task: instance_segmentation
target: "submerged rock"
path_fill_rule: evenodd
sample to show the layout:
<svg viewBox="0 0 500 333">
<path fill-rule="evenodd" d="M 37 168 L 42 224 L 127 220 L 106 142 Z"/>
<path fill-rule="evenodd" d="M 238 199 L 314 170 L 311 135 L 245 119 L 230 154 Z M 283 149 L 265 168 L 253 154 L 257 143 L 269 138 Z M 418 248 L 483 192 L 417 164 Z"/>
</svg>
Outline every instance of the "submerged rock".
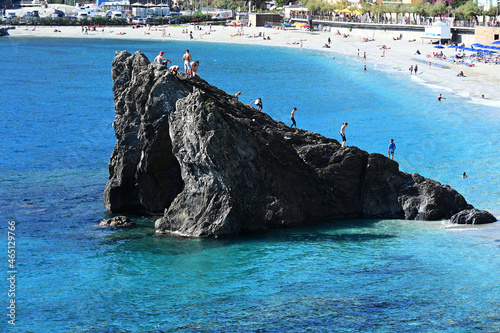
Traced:
<svg viewBox="0 0 500 333">
<path fill-rule="evenodd" d="M 117 228 L 131 228 L 137 226 L 126 216 L 117 216 L 110 219 L 108 219 L 101 221 L 99 225 L 102 226 L 107 226 Z"/>
<path fill-rule="evenodd" d="M 181 73 L 173 75 L 163 66 L 150 62 L 142 52 L 133 54 L 123 51 L 116 53 L 112 72 L 116 114 L 114 124 L 117 140 L 109 165 L 110 178 L 104 193 L 104 203 L 107 211 L 163 214 L 155 223 L 157 232 L 199 237 L 228 235 L 305 223 L 317 219 L 382 218 L 432 220 L 446 219 L 463 210 L 472 208 L 459 193 L 447 186 L 419 175 L 400 172 L 397 163 L 379 154 L 370 154 L 353 146 L 342 148 L 338 141 L 318 134 L 291 128 L 267 115 L 237 101 L 229 95 L 198 77 L 190 78 Z"/>
</svg>

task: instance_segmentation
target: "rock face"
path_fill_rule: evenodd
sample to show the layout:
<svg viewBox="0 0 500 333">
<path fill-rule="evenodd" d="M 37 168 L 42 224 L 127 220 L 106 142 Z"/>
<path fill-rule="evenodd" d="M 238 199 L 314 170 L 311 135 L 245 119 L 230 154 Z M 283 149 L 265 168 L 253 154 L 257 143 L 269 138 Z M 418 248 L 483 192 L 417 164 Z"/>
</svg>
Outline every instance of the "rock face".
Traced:
<svg viewBox="0 0 500 333">
<path fill-rule="evenodd" d="M 230 235 L 245 232 L 305 223 L 312 220 L 350 218 L 384 218 L 430 220 L 448 219 L 454 214 L 471 207 L 459 193 L 449 187 L 419 175 L 400 172 L 397 163 L 379 154 L 370 154 L 355 147 L 341 148 L 338 142 L 315 133 L 293 129 L 242 103 L 198 77 L 190 78 L 181 73 L 175 76 L 160 64 L 152 63 L 140 51 L 133 54 L 124 51 L 116 53 L 112 72 L 116 114 L 114 124 L 117 140 L 109 165 L 110 179 L 104 192 L 104 203 L 107 210 L 114 213 L 125 212 L 161 214 L 155 225 L 157 232 L 199 237 Z"/>
</svg>

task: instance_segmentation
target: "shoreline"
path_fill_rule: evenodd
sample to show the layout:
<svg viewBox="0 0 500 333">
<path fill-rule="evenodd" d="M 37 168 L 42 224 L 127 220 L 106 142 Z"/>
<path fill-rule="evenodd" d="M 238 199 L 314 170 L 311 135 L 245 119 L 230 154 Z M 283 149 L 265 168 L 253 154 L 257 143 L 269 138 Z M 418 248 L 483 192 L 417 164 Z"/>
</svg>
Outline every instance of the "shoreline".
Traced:
<svg viewBox="0 0 500 333">
<path fill-rule="evenodd" d="M 500 108 L 500 95 L 497 90 L 500 85 L 500 65 L 477 63 L 472 67 L 454 64 L 428 56 L 441 51 L 449 57 L 455 54 L 454 49 L 435 49 L 433 44 L 420 42 L 422 33 L 403 31 L 403 39 L 394 41 L 393 37 L 399 36 L 400 32 L 364 29 L 354 29 L 350 31 L 345 28 L 338 29 L 342 35 L 335 35 L 335 31 L 327 32 L 296 30 L 282 30 L 260 27 L 243 27 L 244 35 L 237 35 L 238 27 L 213 26 L 211 32 L 208 26 L 200 26 L 203 30 L 197 30 L 191 25 L 180 26 L 169 26 L 143 27 L 135 29 L 130 26 L 97 28 L 97 31 L 89 31 L 88 35 L 83 34 L 80 26 L 40 26 L 33 30 L 33 27 L 18 27 L 8 30 L 10 36 L 2 37 L 7 38 L 25 37 L 121 39 L 147 41 L 158 41 L 165 40 L 275 46 L 295 48 L 300 52 L 300 48 L 331 53 L 349 57 L 354 61 L 358 61 L 361 66 L 367 65 L 368 70 L 378 70 L 379 65 L 392 69 L 395 75 L 407 76 L 417 83 L 429 86 L 437 91 L 445 93 L 450 91 L 470 102 Z M 417 63 L 419 67 L 419 75 L 410 75 L 409 67 Z M 249 37 L 259 35 L 260 32 L 272 40 L 265 40 L 261 37 Z M 332 42 L 330 48 L 323 48 L 329 37 Z M 194 34 L 191 41 L 188 33 L 181 33 L 187 29 Z M 363 38 L 375 39 L 369 42 L 362 42 Z M 466 77 L 456 77 L 461 70 Z M 362 58 L 366 51 L 366 63 Z M 348 33 L 349 37 L 344 39 L 343 35 Z M 386 45 L 385 53 L 381 46 Z M 416 50 L 420 51 L 420 55 L 415 54 Z M 166 36 L 162 37 L 164 28 Z M 431 66 L 427 65 L 430 60 Z"/>
</svg>

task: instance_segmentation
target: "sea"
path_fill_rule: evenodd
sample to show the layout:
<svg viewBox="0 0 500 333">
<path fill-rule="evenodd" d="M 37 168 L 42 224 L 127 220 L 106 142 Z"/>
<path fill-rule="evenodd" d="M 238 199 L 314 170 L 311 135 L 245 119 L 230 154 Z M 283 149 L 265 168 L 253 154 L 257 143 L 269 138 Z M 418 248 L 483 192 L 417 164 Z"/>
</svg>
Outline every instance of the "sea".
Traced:
<svg viewBox="0 0 500 333">
<path fill-rule="evenodd" d="M 141 51 L 152 60 L 161 49 L 174 64 L 182 65 L 181 58 L 187 48 L 200 63 L 199 76 L 230 94 L 241 91 L 240 102 L 249 103 L 260 96 L 266 113 L 278 121 L 291 124 L 289 116 L 295 106 L 297 127 L 339 140 L 341 123 L 348 122 L 347 143 L 372 153 L 387 154 L 390 138 L 397 144 L 395 158 L 402 171 L 431 178 L 457 189 L 470 204 L 500 216 L 500 107 L 456 94 L 440 85 L 429 85 L 404 73 L 369 62 L 366 72 L 356 55 L 349 56 L 305 49 L 179 41 L 154 41 L 100 39 L 0 38 L 0 145 L 0 163 L 1 281 L 0 332 L 347 332 L 500 332 L 500 224 L 455 226 L 446 221 L 361 220 L 335 220 L 226 239 L 193 239 L 155 235 L 153 216 L 130 216 L 139 227 L 129 230 L 111 230 L 97 226 L 101 220 L 112 217 L 103 207 L 103 193 L 108 177 L 108 163 L 116 141 L 112 124 L 115 117 L 111 75 L 112 63 L 116 50 Z M 437 94 L 442 93 L 446 99 L 438 103 Z"/>
</svg>

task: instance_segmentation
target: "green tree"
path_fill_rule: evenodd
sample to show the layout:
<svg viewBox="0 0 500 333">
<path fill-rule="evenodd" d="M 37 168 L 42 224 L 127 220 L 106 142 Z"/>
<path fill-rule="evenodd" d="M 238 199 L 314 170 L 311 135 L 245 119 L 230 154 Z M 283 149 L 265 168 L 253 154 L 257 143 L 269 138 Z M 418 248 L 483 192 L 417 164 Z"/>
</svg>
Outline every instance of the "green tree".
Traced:
<svg viewBox="0 0 500 333">
<path fill-rule="evenodd" d="M 477 4 L 472 1 L 468 1 L 468 2 L 460 6 L 453 11 L 453 14 L 457 16 L 462 17 L 465 19 L 475 19 L 476 23 L 478 22 L 478 18 L 476 17 L 481 14 L 481 10 L 478 8 Z"/>
</svg>

